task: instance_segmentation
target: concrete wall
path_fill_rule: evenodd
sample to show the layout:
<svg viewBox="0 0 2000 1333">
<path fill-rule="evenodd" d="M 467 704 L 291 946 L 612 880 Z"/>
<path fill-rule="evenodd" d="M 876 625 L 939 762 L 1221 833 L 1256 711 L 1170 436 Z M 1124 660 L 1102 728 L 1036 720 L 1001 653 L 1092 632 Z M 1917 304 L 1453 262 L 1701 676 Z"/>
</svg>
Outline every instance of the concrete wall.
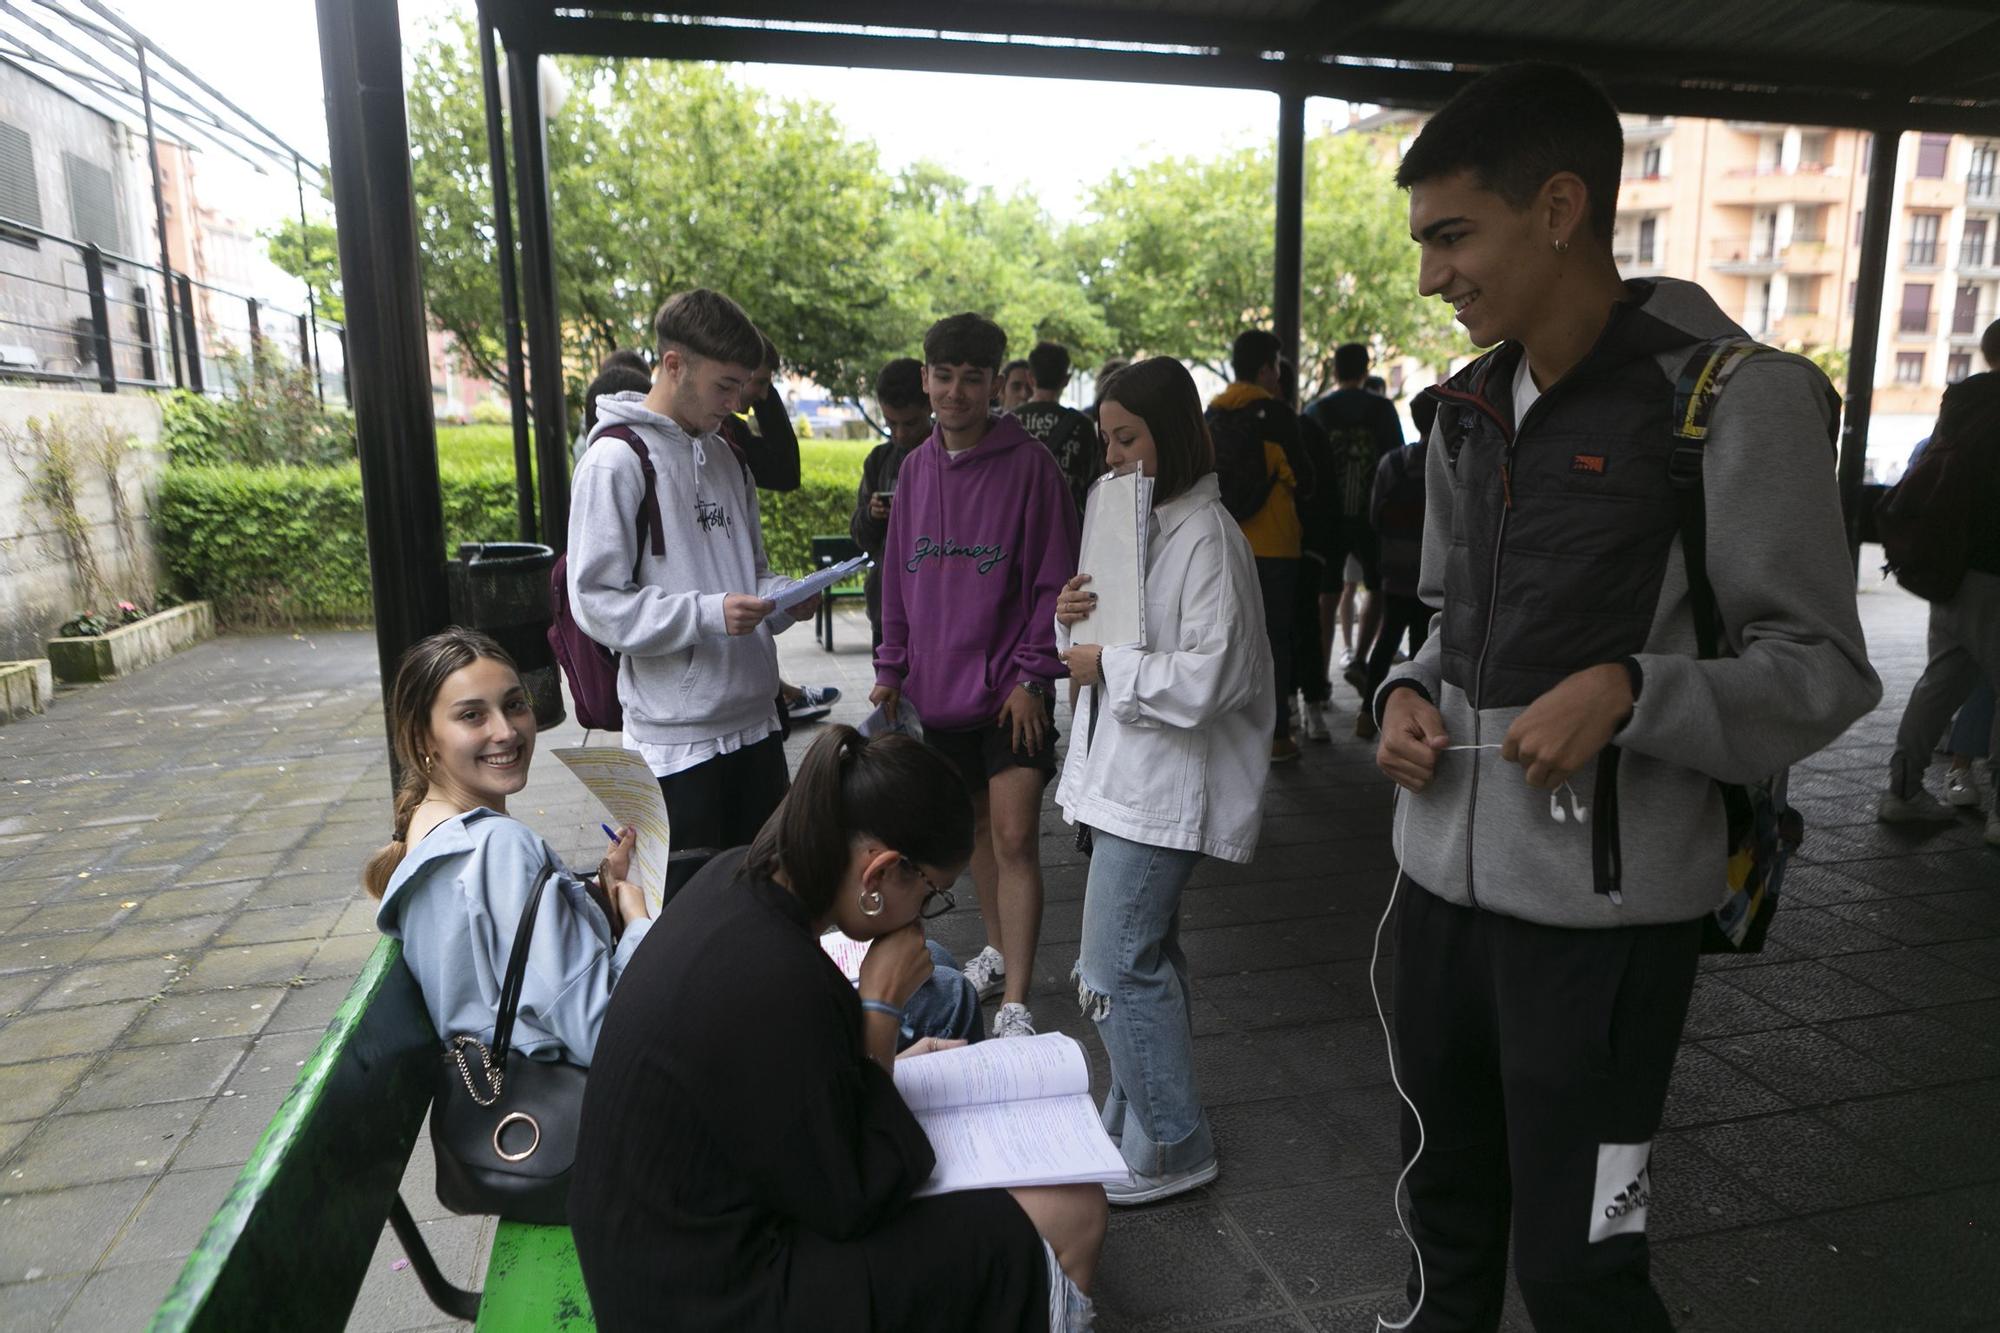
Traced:
<svg viewBox="0 0 2000 1333">
<path fill-rule="evenodd" d="M 159 567 L 151 527 L 151 507 L 165 459 L 159 447 L 161 412 L 151 395 L 0 387 L 0 660 L 44 657 L 43 645 L 62 621 L 85 609 L 103 610 L 121 598 L 149 601 L 158 585 Z M 105 586 L 94 596 L 80 586 L 55 517 L 31 498 L 31 478 L 41 458 L 28 428 L 29 419 L 62 421 L 78 439 L 109 430 L 139 446 L 125 451 L 116 470 L 128 522 L 119 525 L 108 480 L 95 461 L 80 461 L 77 474 L 78 510 L 87 522 L 88 540 Z"/>
</svg>

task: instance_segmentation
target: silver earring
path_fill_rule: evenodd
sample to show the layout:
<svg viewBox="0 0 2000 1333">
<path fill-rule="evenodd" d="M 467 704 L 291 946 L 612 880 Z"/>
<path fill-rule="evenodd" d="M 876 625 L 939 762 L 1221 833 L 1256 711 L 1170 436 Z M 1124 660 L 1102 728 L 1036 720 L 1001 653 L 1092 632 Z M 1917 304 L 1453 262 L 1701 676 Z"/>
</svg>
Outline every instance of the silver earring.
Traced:
<svg viewBox="0 0 2000 1333">
<path fill-rule="evenodd" d="M 1566 240 L 1557 238 L 1552 241 L 1555 252 L 1560 255 L 1568 252 L 1570 243 Z"/>
<path fill-rule="evenodd" d="M 884 909 L 884 900 L 880 890 L 864 890 L 860 898 L 860 909 L 864 916 L 873 917 L 879 915 Z"/>
</svg>

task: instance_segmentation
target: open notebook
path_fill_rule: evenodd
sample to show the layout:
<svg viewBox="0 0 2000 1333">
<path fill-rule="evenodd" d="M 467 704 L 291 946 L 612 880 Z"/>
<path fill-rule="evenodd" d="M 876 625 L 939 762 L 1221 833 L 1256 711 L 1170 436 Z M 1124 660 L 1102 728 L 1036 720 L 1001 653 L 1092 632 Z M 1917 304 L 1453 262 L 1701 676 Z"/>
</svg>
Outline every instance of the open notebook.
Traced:
<svg viewBox="0 0 2000 1333">
<path fill-rule="evenodd" d="M 895 1084 L 929 1137 L 937 1166 L 918 1196 L 980 1188 L 1125 1181 L 1129 1169 L 1103 1128 L 1089 1091 L 1089 1068 L 1080 1044 L 1062 1033 L 994 1040 L 896 1061 Z"/>
</svg>

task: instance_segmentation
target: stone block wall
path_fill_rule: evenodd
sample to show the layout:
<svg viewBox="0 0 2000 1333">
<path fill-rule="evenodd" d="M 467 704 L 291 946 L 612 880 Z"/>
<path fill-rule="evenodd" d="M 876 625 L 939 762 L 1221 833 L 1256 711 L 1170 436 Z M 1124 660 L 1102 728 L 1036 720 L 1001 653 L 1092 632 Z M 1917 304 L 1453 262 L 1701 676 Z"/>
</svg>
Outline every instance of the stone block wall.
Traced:
<svg viewBox="0 0 2000 1333">
<path fill-rule="evenodd" d="M 151 507 L 165 459 L 160 447 L 161 415 L 157 401 L 148 394 L 0 387 L 0 661 L 44 657 L 43 644 L 63 621 L 85 609 L 104 610 L 122 598 L 148 602 L 158 588 L 159 566 L 151 525 Z M 57 517 L 34 498 L 32 477 L 42 457 L 28 425 L 31 419 L 46 423 L 60 418 L 75 439 L 87 441 L 108 434 L 133 446 L 120 452 L 113 477 L 85 448 L 75 470 L 77 508 L 103 585 L 95 591 L 83 587 Z"/>
</svg>

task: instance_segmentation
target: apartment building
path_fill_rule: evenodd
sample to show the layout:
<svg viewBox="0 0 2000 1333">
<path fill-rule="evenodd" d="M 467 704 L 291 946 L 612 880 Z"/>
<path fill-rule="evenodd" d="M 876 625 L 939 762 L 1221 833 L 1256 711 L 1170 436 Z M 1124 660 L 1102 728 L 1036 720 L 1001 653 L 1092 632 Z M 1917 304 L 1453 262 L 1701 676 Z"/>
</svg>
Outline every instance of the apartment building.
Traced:
<svg viewBox="0 0 2000 1333">
<path fill-rule="evenodd" d="M 1613 249 L 1627 277 L 1667 276 L 1697 281 L 1750 333 L 1773 344 L 1810 354 L 1833 353 L 1825 362 L 1838 372 L 1851 345 L 1872 137 L 1854 130 L 1694 118 L 1624 116 L 1625 157 Z M 2000 314 L 2000 139 L 1911 132 L 1899 147 L 1869 447 L 1870 478 L 1891 481 L 1901 473 L 1912 445 L 1930 432 L 1944 386 L 1979 369 L 1979 333 Z M 1385 112 L 1356 123 L 1356 128 L 1389 128 L 1413 138 L 1423 119 L 1415 113 Z"/>
<path fill-rule="evenodd" d="M 1700 281 L 1748 331 L 1777 345 L 1808 352 L 1851 345 L 1872 138 L 1858 131 L 1690 118 L 1628 117 L 1615 251 L 1627 276 L 1667 275 Z M 1911 445 L 1930 431 L 1943 387 L 1977 369 L 1978 336 L 2000 310 L 2000 140 L 1910 132 L 1899 148 L 1870 443 L 1870 469 L 1885 480 L 1899 475 Z"/>
</svg>

